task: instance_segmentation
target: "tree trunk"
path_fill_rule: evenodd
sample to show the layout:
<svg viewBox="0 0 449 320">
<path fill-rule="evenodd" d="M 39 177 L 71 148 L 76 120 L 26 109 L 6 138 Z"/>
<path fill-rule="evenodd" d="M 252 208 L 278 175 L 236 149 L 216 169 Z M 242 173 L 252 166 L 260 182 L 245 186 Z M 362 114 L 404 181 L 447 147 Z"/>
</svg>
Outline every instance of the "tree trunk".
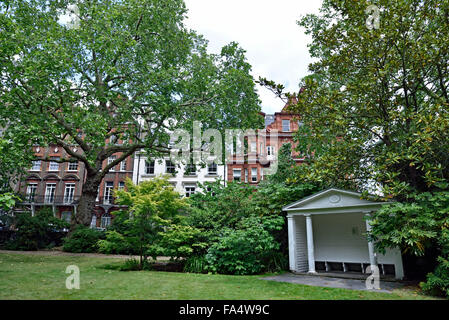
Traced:
<svg viewBox="0 0 449 320">
<path fill-rule="evenodd" d="M 95 176 L 91 177 L 88 176 L 83 186 L 83 190 L 77 209 L 76 213 L 71 221 L 70 231 L 69 233 L 71 234 L 77 225 L 83 225 L 89 227 L 91 223 L 93 213 L 95 208 L 97 195 L 98 191 L 98 187 L 100 183 Z"/>
</svg>

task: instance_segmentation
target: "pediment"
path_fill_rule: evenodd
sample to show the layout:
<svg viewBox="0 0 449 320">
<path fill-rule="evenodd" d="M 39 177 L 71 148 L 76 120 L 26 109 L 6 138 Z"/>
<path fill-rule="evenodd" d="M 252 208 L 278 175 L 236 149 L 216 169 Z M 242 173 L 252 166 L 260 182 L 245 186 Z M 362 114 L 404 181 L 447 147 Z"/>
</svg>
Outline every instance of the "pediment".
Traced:
<svg viewBox="0 0 449 320">
<path fill-rule="evenodd" d="M 344 190 L 332 188 L 320 192 L 295 202 L 288 205 L 283 208 L 284 211 L 297 211 L 320 209 L 338 208 L 355 207 L 369 206 L 373 205 L 386 204 L 383 202 L 379 202 L 363 199 L 361 198 L 362 194 L 360 193 Z"/>
</svg>

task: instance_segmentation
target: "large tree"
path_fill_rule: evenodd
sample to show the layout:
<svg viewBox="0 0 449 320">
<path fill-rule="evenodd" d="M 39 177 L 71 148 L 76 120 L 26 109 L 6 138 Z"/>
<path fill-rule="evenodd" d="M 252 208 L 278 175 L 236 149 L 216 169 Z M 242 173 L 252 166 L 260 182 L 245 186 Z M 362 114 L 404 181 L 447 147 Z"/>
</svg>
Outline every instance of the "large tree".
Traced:
<svg viewBox="0 0 449 320">
<path fill-rule="evenodd" d="M 309 150 L 316 151 L 307 172 L 309 177 L 332 184 L 364 190 L 379 186 L 386 196 L 405 199 L 406 194 L 444 188 L 449 177 L 449 159 L 447 152 L 449 145 L 449 46 L 449 2 L 428 0 L 380 1 L 358 1 L 324 0 L 320 13 L 303 17 L 299 23 L 313 39 L 309 47 L 311 55 L 316 61 L 310 65 L 311 75 L 303 79 L 300 84 L 302 88 L 297 106 L 292 107 L 293 111 L 300 113 L 305 126 L 301 129 L 299 141 L 304 151 Z M 372 25 L 370 16 L 377 13 L 369 5 L 375 5 L 379 10 L 380 26 Z"/>
<path fill-rule="evenodd" d="M 99 183 L 109 170 L 136 151 L 143 149 L 151 156 L 159 156 L 168 151 L 169 136 L 167 132 L 180 127 L 190 129 L 194 120 L 203 121 L 203 128 L 253 127 L 260 109 L 259 102 L 244 51 L 234 43 L 225 46 L 220 54 L 208 54 L 206 41 L 193 31 L 187 29 L 183 23 L 187 11 L 182 0 L 89 0 L 82 1 L 13 0 L 0 2 L 0 105 L 0 118 L 5 119 L 11 135 L 24 142 L 28 153 L 32 144 L 45 145 L 60 144 L 69 156 L 60 162 L 79 161 L 85 164 L 86 176 L 77 214 L 72 225 L 79 224 L 89 225 Z M 114 153 L 120 154 L 115 160 L 102 168 L 104 161 Z M 119 139 L 123 144 L 108 143 L 111 139 Z M 71 18 L 74 23 L 67 23 Z"/>
</svg>

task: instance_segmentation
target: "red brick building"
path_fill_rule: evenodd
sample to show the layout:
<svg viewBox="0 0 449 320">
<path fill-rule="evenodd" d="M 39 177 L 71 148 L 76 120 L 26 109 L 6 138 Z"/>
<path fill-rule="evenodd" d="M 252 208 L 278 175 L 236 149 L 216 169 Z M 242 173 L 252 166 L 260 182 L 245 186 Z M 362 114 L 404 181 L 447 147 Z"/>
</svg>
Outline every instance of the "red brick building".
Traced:
<svg viewBox="0 0 449 320">
<path fill-rule="evenodd" d="M 76 212 L 77 207 L 82 191 L 82 187 L 85 180 L 85 168 L 83 162 L 75 162 L 61 163 L 55 162 L 61 159 L 71 158 L 62 147 L 55 145 L 47 147 L 33 147 L 36 158 L 49 159 L 50 161 L 37 160 L 33 162 L 32 166 L 28 171 L 26 176 L 18 182 L 15 188 L 16 192 L 22 195 L 23 201 L 21 205 L 21 210 L 30 210 L 33 215 L 36 211 L 45 206 L 51 207 L 56 217 L 62 218 L 70 221 L 72 214 Z M 95 209 L 92 216 L 92 227 L 105 227 L 111 223 L 111 212 L 121 208 L 114 203 L 113 190 L 124 188 L 126 178 L 132 179 L 133 167 L 134 162 L 132 157 L 129 157 L 109 171 L 103 179 L 99 187 L 99 192 Z M 120 153 L 115 153 L 108 159 L 104 161 L 103 168 L 107 165 L 108 161 L 112 161 L 120 156 Z M 76 147 L 74 146 L 74 150 L 76 153 Z"/>
<path fill-rule="evenodd" d="M 251 184 L 258 184 L 270 170 L 270 161 L 277 159 L 278 152 L 281 146 L 286 143 L 290 143 L 293 150 L 297 145 L 293 140 L 293 133 L 298 130 L 301 123 L 299 115 L 291 113 L 286 110 L 289 105 L 297 102 L 296 97 L 292 97 L 282 110 L 272 115 L 261 113 L 265 121 L 265 128 L 259 130 L 254 134 L 246 135 L 245 139 L 247 142 L 247 148 L 242 157 L 233 155 L 228 161 L 226 173 L 227 181 L 239 181 Z M 304 159 L 298 152 L 292 151 L 292 156 L 297 163 L 301 163 Z"/>
</svg>

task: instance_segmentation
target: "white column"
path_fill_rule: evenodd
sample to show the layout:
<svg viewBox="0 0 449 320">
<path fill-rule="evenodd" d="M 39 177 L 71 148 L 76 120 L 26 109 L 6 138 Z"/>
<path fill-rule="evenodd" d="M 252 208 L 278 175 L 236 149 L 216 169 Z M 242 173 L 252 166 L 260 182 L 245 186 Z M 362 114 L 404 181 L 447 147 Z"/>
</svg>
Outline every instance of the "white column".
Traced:
<svg viewBox="0 0 449 320">
<path fill-rule="evenodd" d="M 307 241 L 308 257 L 308 261 L 309 269 L 308 273 L 316 273 L 315 268 L 314 244 L 313 236 L 312 219 L 311 215 L 307 214 L 306 216 L 305 214 L 306 220 Z"/>
<path fill-rule="evenodd" d="M 368 241 L 368 247 L 371 270 L 375 270 L 373 269 L 373 265 L 377 267 L 377 258 L 374 251 L 374 245 L 372 241 Z M 365 220 L 366 224 L 367 233 L 370 233 L 371 229 L 371 224 L 370 226 L 369 220 Z M 366 218 L 370 218 L 371 217 L 370 213 L 365 213 Z"/>
<path fill-rule="evenodd" d="M 287 216 L 288 222 L 288 234 L 289 254 L 289 269 L 292 271 L 296 271 L 297 267 L 295 266 L 297 265 L 296 258 L 296 228 L 294 216 Z"/>
</svg>

